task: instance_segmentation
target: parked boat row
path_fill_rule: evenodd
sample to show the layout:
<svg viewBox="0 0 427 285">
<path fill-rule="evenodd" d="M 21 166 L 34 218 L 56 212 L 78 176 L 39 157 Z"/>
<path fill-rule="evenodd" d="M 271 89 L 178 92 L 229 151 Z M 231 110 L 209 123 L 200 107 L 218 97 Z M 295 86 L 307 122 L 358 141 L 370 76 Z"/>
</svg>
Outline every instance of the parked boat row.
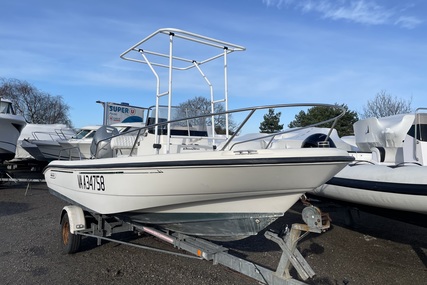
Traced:
<svg viewBox="0 0 427 285">
<path fill-rule="evenodd" d="M 70 128 L 63 124 L 27 124 L 23 129 L 17 141 L 15 153 L 10 155 L 10 157 L 14 154 L 12 162 L 20 162 L 28 160 L 34 160 L 46 163 L 55 160 L 72 160 L 91 159 L 91 154 L 90 149 L 94 135 L 102 125 L 91 125 L 83 127 L 77 130 Z M 119 123 L 111 125 L 117 129 L 119 133 L 123 133 L 145 125 L 144 123 L 138 122 L 131 122 L 129 123 Z"/>
</svg>

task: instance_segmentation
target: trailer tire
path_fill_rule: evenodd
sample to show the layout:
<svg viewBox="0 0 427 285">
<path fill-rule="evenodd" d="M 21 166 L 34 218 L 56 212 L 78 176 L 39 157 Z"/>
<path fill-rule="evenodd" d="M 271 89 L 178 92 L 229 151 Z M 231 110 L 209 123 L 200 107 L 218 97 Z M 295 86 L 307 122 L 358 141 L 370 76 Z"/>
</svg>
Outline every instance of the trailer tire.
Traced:
<svg viewBox="0 0 427 285">
<path fill-rule="evenodd" d="M 65 213 L 62 218 L 61 221 L 61 226 L 60 230 L 61 236 L 61 245 L 62 253 L 65 254 L 72 254 L 77 252 L 80 246 L 81 236 L 81 235 L 76 234 L 72 234 L 70 231 L 70 225 L 69 218 L 67 213 Z"/>
</svg>

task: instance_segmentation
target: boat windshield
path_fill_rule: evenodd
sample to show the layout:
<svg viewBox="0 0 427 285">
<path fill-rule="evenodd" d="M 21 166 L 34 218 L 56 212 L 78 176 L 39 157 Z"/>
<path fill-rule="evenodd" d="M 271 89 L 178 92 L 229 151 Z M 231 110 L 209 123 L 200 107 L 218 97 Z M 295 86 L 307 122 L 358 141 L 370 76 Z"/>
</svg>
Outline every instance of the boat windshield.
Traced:
<svg viewBox="0 0 427 285">
<path fill-rule="evenodd" d="M 410 129 L 407 134 L 412 137 L 415 138 L 420 141 L 427 141 L 427 124 L 418 124 L 416 125 L 412 125 Z M 415 129 L 416 127 L 416 131 Z"/>
<path fill-rule="evenodd" d="M 78 139 L 88 138 L 92 138 L 94 136 L 95 132 L 96 131 L 91 130 L 83 129 L 81 130 L 77 133 L 77 134 L 75 138 Z"/>
<path fill-rule="evenodd" d="M 178 122 L 174 122 L 170 124 L 171 128 L 171 135 L 181 135 L 186 136 L 190 135 L 195 136 L 208 136 L 207 131 L 207 127 L 210 123 L 210 119 L 206 117 L 196 118 L 197 119 L 182 120 Z M 200 110 L 196 111 L 178 107 L 171 107 L 171 121 L 183 119 L 200 115 Z M 159 109 L 159 123 L 166 122 L 168 115 L 168 108 L 162 105 Z M 149 110 L 149 116 L 147 120 L 147 125 L 155 124 L 156 110 L 155 106 Z M 167 125 L 163 125 L 159 127 L 161 133 L 166 134 L 167 132 Z M 148 131 L 154 133 L 154 127 Z"/>
<path fill-rule="evenodd" d="M 11 114 L 15 115 L 14 108 L 13 110 L 12 103 L 10 102 L 0 101 L 0 113 L 3 114 Z"/>
</svg>

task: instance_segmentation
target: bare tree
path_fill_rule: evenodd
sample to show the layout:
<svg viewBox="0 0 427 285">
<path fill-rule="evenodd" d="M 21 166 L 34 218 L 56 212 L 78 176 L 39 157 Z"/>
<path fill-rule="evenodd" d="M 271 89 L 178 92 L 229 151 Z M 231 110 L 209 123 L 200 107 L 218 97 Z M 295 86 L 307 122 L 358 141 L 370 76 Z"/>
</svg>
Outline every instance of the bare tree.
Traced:
<svg viewBox="0 0 427 285">
<path fill-rule="evenodd" d="M 392 97 L 392 95 L 388 93 L 384 90 L 381 90 L 375 97 L 372 101 L 368 101 L 366 105 L 363 108 L 364 113 L 359 116 L 363 119 L 371 117 L 375 117 L 379 118 L 399 114 L 408 113 L 412 112 L 411 104 L 412 98 L 406 101 L 402 99 L 396 97 Z"/>
<path fill-rule="evenodd" d="M 187 100 L 179 105 L 179 117 L 182 118 L 211 114 L 211 101 L 204 97 L 199 96 L 192 99 Z M 226 121 L 225 115 L 215 116 L 215 131 L 219 134 L 225 133 L 225 129 Z M 192 124 L 199 125 L 210 125 L 211 123 L 208 116 L 200 119 L 196 122 L 191 122 Z M 217 113 L 224 112 L 225 110 L 223 105 L 219 104 L 215 104 L 214 112 Z M 235 127 L 235 123 L 232 118 L 231 114 L 229 114 L 229 125 L 230 133 Z"/>
<path fill-rule="evenodd" d="M 69 106 L 63 102 L 62 96 L 53 96 L 48 93 L 39 90 L 27 82 L 16 79 L 8 79 L 0 78 L 0 97 L 7 98 L 11 100 L 17 113 L 22 114 L 28 123 L 39 124 L 52 124 L 59 123 L 66 124 L 70 126 L 72 125 L 68 115 L 69 110 Z"/>
</svg>

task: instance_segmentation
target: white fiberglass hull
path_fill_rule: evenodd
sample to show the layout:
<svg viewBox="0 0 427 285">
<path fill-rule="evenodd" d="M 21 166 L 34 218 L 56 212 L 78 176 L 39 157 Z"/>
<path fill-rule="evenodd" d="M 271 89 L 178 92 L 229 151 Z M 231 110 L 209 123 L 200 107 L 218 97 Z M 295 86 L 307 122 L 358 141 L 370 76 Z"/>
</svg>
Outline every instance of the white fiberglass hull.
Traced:
<svg viewBox="0 0 427 285">
<path fill-rule="evenodd" d="M 124 157 L 79 161 L 55 161 L 49 164 L 45 171 L 45 177 L 49 188 L 88 209 L 101 214 L 110 214 L 143 210 L 151 212 L 163 209 L 167 212 L 175 211 L 184 212 L 188 207 L 191 211 L 216 212 L 254 212 L 287 210 L 287 207 L 272 209 L 270 205 L 257 205 L 254 210 L 242 205 L 236 208 L 238 203 L 232 203 L 233 199 L 237 200 L 275 196 L 301 194 L 323 184 L 346 165 L 351 159 L 340 150 L 334 149 L 317 150 L 301 149 L 299 150 L 260 150 L 251 154 L 241 154 L 232 152 L 206 152 L 202 153 L 158 155 L 139 157 Z M 225 205 L 209 207 L 210 203 L 216 204 L 219 199 L 230 203 L 230 207 Z M 203 208 L 193 205 L 184 205 L 191 203 L 207 203 Z"/>
<path fill-rule="evenodd" d="M 375 207 L 412 212 L 423 214 L 427 214 L 427 166 L 407 165 L 396 167 L 392 167 L 384 165 L 362 164 L 359 163 L 354 165 L 350 165 L 346 167 L 333 178 L 325 184 L 314 190 L 313 194 L 338 200 Z"/>
<path fill-rule="evenodd" d="M 18 139 L 20 134 L 26 123 L 23 117 L 18 115 L 8 114 L 0 114 L 0 161 L 13 159 L 15 155 L 16 148 Z"/>
<path fill-rule="evenodd" d="M 337 149 L 283 149 L 279 150 L 260 150 L 249 153 L 242 152 L 224 151 L 128 157 L 123 157 L 77 161 L 55 161 L 49 164 L 45 171 L 45 178 L 50 191 L 61 198 L 92 212 L 102 214 L 123 216 L 135 222 L 144 223 L 168 224 L 167 228 L 193 234 L 192 227 L 181 227 L 184 223 L 208 225 L 208 219 L 212 225 L 206 231 L 202 230 L 196 234 L 204 235 L 215 226 L 215 235 L 242 235 L 255 234 L 284 213 L 295 203 L 302 194 L 315 188 L 327 181 L 353 159 L 344 151 Z M 262 222 L 255 229 L 252 224 L 249 232 L 246 224 L 238 229 L 234 226 L 225 226 L 234 219 L 240 224 L 252 219 L 255 224 Z"/>
<path fill-rule="evenodd" d="M 60 141 L 59 143 L 62 148 L 72 160 L 89 159 L 91 156 L 90 147 L 92 143 L 92 138 L 88 139 L 70 139 L 66 141 Z"/>
<path fill-rule="evenodd" d="M 37 156 L 37 159 L 40 160 L 45 161 L 49 161 L 61 159 L 69 159 L 69 155 L 67 151 L 63 150 L 61 146 L 58 141 L 50 140 L 34 140 L 30 142 L 37 146 L 38 150 L 41 155 Z"/>
</svg>

